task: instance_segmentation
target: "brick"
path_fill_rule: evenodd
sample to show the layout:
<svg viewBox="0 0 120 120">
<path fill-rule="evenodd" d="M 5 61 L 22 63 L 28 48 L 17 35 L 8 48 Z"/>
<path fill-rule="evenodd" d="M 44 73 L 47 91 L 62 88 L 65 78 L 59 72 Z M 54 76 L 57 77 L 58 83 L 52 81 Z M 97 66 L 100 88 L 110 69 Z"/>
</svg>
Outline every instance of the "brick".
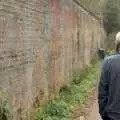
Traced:
<svg viewBox="0 0 120 120">
<path fill-rule="evenodd" d="M 99 20 L 97 19 L 78 5 L 72 0 L 10 0 L 1 0 L 0 3 L 0 91 L 4 91 L 9 94 L 10 102 L 13 107 L 14 120 L 19 120 L 23 118 L 29 113 L 34 110 L 34 107 L 42 106 L 49 100 L 54 98 L 56 94 L 58 94 L 60 87 L 69 83 L 69 79 L 72 73 L 75 71 L 83 69 L 87 65 L 89 65 L 91 60 L 96 53 L 98 48 L 104 43 L 104 39 L 105 35 L 103 27 Z"/>
</svg>

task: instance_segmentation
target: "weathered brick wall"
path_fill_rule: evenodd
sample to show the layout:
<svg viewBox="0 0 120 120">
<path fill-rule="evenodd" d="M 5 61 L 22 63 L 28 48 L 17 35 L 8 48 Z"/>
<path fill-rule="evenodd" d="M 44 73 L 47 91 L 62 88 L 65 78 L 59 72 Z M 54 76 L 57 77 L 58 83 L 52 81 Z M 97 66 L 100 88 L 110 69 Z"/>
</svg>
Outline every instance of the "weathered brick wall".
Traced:
<svg viewBox="0 0 120 120">
<path fill-rule="evenodd" d="M 68 83 L 70 75 L 77 70 L 81 70 L 85 65 L 89 65 L 92 58 L 96 54 L 97 48 L 103 44 L 105 35 L 102 26 L 99 21 L 84 10 L 72 0 L 0 0 L 0 93 L 5 92 L 8 96 L 9 103 L 13 107 L 11 108 L 14 115 L 14 120 L 20 120 L 26 116 L 28 112 L 32 111 L 32 108 L 39 106 L 45 103 L 48 99 L 53 99 L 55 94 L 59 92 L 60 87 Z"/>
</svg>

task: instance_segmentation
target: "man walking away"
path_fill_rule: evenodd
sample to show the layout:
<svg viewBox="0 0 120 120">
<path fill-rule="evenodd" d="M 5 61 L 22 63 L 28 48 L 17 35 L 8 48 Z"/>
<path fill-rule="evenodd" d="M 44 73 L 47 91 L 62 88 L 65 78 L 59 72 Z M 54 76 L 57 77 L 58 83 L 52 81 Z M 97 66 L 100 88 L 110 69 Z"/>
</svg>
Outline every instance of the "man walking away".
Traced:
<svg viewBox="0 0 120 120">
<path fill-rule="evenodd" d="M 100 79 L 98 95 L 99 111 L 100 114 L 103 120 L 120 120 L 120 31 L 116 36 L 116 42 L 115 40 L 116 50 L 116 54 L 106 58 L 103 63 L 101 75 Z"/>
<path fill-rule="evenodd" d="M 100 59 L 104 60 L 105 56 L 106 56 L 105 51 L 103 48 L 99 48 L 98 50 L 98 54 Z"/>
</svg>

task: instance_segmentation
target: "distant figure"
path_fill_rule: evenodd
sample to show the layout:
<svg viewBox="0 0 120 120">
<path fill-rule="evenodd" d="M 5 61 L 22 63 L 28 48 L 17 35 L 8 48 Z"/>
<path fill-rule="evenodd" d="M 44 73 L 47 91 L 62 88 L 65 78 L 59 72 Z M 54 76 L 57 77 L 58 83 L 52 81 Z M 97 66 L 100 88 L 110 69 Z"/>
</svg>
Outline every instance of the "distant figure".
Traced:
<svg viewBox="0 0 120 120">
<path fill-rule="evenodd" d="M 103 120 L 120 120 L 120 31 L 116 36 L 116 42 L 115 40 L 116 50 L 116 54 L 106 58 L 105 59 L 103 63 L 101 75 L 100 79 L 98 95 L 99 111 L 100 114 Z"/>
<path fill-rule="evenodd" d="M 104 59 L 106 55 L 105 52 L 106 51 L 102 48 L 99 48 L 98 52 L 98 56 L 99 54 L 100 59 Z"/>
</svg>

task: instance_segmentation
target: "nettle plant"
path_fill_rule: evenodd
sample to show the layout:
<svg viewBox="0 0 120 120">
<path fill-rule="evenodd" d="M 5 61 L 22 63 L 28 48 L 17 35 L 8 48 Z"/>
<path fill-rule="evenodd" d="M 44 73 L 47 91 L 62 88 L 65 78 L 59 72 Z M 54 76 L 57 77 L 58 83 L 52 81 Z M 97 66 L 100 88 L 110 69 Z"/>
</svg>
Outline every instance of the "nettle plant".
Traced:
<svg viewBox="0 0 120 120">
<path fill-rule="evenodd" d="M 0 120 L 11 120 L 12 118 L 11 114 L 11 110 L 10 107 L 11 109 L 9 102 L 8 103 L 9 100 L 6 94 L 2 92 L 1 94 L 0 92 Z"/>
</svg>

